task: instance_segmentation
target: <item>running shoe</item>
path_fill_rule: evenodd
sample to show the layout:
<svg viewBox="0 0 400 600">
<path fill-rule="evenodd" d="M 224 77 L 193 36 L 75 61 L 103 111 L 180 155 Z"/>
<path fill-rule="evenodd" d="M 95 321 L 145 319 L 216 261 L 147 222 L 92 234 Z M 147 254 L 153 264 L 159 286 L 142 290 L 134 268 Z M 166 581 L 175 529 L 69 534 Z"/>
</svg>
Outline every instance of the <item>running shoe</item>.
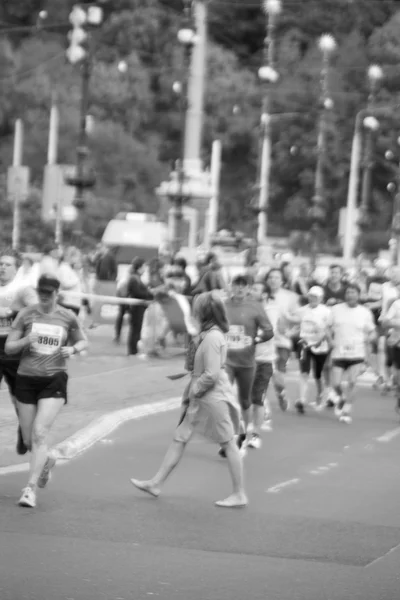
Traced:
<svg viewBox="0 0 400 600">
<path fill-rule="evenodd" d="M 25 455 L 28 451 L 28 449 L 25 444 L 23 440 L 22 433 L 20 425 L 18 428 L 17 437 L 16 451 L 18 455 Z"/>
<path fill-rule="evenodd" d="M 28 486 L 22 490 L 22 495 L 18 503 L 19 506 L 24 507 L 35 508 L 36 506 L 36 494 L 34 490 L 29 486 Z"/>
<path fill-rule="evenodd" d="M 300 414 L 302 415 L 306 413 L 305 412 L 304 403 L 301 401 L 296 401 L 295 406 L 296 411 Z"/>
<path fill-rule="evenodd" d="M 247 443 L 247 446 L 254 449 L 260 449 L 262 445 L 262 441 L 259 435 L 255 433 L 253 433 Z"/>
<path fill-rule="evenodd" d="M 287 399 L 285 390 L 282 390 L 282 391 L 278 393 L 278 402 L 280 407 L 283 412 L 287 411 L 288 407 L 288 401 Z"/>
<path fill-rule="evenodd" d="M 51 471 L 55 465 L 56 464 L 56 460 L 52 457 L 48 457 L 41 473 L 37 484 L 39 488 L 45 488 L 48 482 L 51 478 Z"/>
<path fill-rule="evenodd" d="M 266 432 L 271 432 L 272 430 L 272 420 L 269 416 L 268 418 L 266 418 L 261 426 L 261 431 Z"/>
</svg>

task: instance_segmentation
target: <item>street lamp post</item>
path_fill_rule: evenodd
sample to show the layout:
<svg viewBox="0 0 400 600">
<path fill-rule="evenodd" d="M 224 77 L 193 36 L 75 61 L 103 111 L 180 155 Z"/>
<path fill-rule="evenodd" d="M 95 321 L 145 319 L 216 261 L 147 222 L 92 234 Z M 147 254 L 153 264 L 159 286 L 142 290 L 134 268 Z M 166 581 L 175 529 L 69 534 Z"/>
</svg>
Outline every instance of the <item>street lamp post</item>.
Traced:
<svg viewBox="0 0 400 600">
<path fill-rule="evenodd" d="M 186 115 L 188 107 L 188 93 L 190 70 L 191 56 L 193 48 L 196 43 L 197 39 L 191 12 L 191 4 L 190 0 L 185 0 L 184 13 L 184 22 L 182 27 L 178 32 L 178 40 L 183 48 L 183 81 L 174 83 L 173 90 L 180 98 L 181 129 L 180 150 L 180 157 L 176 163 L 177 171 L 177 180 L 178 186 L 176 192 L 168 195 L 172 205 L 171 233 L 170 231 L 172 250 L 174 254 L 180 250 L 182 241 L 183 206 L 188 200 L 185 194 L 185 161 Z"/>
<path fill-rule="evenodd" d="M 265 0 L 263 5 L 267 18 L 267 34 L 264 41 L 264 65 L 258 70 L 258 75 L 264 86 L 263 101 L 261 119 L 261 129 L 262 139 L 261 156 L 259 172 L 259 187 L 258 220 L 257 243 L 261 244 L 265 243 L 267 236 L 269 193 L 269 188 L 272 146 L 271 145 L 271 119 L 270 115 L 271 105 L 271 85 L 278 81 L 279 75 L 275 68 L 276 64 L 276 52 L 275 35 L 277 19 L 282 9 L 282 5 L 280 0 Z"/>
<path fill-rule="evenodd" d="M 85 191 L 93 187 L 95 183 L 94 173 L 88 168 L 87 161 L 89 151 L 87 145 L 87 121 L 89 105 L 89 90 L 92 65 L 92 58 L 91 37 L 88 30 L 100 26 L 103 19 L 103 12 L 100 6 L 93 4 L 81 6 L 75 5 L 70 15 L 70 22 L 74 26 L 69 36 L 70 45 L 67 51 L 67 57 L 71 64 L 81 66 L 81 93 L 78 140 L 76 152 L 76 172 L 74 176 L 66 179 L 67 184 L 75 187 L 75 197 L 73 203 L 78 212 L 74 232 L 78 245 L 82 237 L 82 230 L 83 210 L 85 206 Z"/>
<path fill-rule="evenodd" d="M 327 121 L 327 115 L 333 108 L 334 104 L 329 92 L 329 73 L 331 57 L 336 48 L 336 42 L 333 36 L 329 34 L 323 34 L 319 40 L 319 48 L 322 54 L 321 84 L 320 103 L 320 114 L 318 127 L 317 148 L 317 158 L 314 187 L 314 195 L 312 199 L 312 205 L 310 212 L 312 239 L 312 260 L 313 266 L 315 269 L 318 251 L 318 239 L 321 224 L 324 222 L 326 214 L 326 200 L 324 175 L 326 163 Z"/>
<path fill-rule="evenodd" d="M 361 231 L 365 231 L 368 227 L 370 221 L 369 216 L 371 206 L 372 176 L 374 165 L 374 150 L 375 134 L 379 127 L 379 123 L 374 116 L 370 115 L 365 118 L 363 123 L 367 132 L 365 146 L 363 165 L 363 172 L 361 198 L 361 204 L 360 208 L 361 214 L 359 224 Z M 376 101 L 379 84 L 383 76 L 383 72 L 381 67 L 377 65 L 371 65 L 368 70 L 369 93 L 367 109 L 371 114 L 376 107 Z"/>
</svg>

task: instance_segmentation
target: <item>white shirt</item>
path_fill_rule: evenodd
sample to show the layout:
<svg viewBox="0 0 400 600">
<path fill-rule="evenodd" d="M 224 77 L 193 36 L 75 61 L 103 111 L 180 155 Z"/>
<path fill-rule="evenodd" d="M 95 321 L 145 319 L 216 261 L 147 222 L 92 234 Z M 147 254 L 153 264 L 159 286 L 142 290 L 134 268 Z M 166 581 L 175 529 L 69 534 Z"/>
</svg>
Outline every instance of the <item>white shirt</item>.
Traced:
<svg viewBox="0 0 400 600">
<path fill-rule="evenodd" d="M 276 350 L 275 341 L 274 337 L 269 340 L 256 345 L 255 354 L 255 358 L 256 362 L 261 363 L 274 363 L 276 359 Z M 270 322 L 273 328 L 275 333 L 279 314 L 278 308 L 276 304 L 270 304 L 266 302 L 263 302 L 263 307 Z"/>
<path fill-rule="evenodd" d="M 313 308 L 310 306 L 305 306 L 303 310 L 300 325 L 300 337 L 306 341 L 309 346 L 313 346 L 318 343 L 321 338 L 327 333 L 332 321 L 332 311 L 326 306 L 321 304 Z M 313 348 L 313 352 L 319 354 L 328 353 L 329 349 L 328 343 L 325 339 L 321 344 Z"/>
<path fill-rule="evenodd" d="M 390 282 L 382 284 L 382 302 L 381 319 L 386 317 L 389 307 L 393 301 L 399 299 L 399 294 L 397 288 Z"/>
<path fill-rule="evenodd" d="M 372 312 L 364 306 L 358 305 L 353 308 L 346 303 L 335 305 L 332 310 L 333 351 L 331 356 L 335 359 L 356 360 L 361 360 L 366 358 L 366 346 L 369 334 L 373 333 L 375 329 Z"/>
<path fill-rule="evenodd" d="M 281 348 L 292 349 L 292 339 L 288 334 L 294 325 L 290 318 L 296 314 L 299 308 L 298 297 L 295 293 L 281 288 L 274 297 L 267 300 L 267 307 L 272 307 L 273 310 L 277 311 L 278 316 L 276 326 L 274 329 L 275 333 L 274 340 L 276 348 Z"/>
</svg>

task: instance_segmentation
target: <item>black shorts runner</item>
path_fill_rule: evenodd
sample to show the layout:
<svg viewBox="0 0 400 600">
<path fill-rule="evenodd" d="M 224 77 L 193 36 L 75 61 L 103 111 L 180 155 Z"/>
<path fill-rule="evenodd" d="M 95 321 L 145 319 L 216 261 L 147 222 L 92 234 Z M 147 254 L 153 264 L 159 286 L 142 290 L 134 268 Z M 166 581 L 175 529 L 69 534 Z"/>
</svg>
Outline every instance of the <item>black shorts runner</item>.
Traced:
<svg viewBox="0 0 400 600">
<path fill-rule="evenodd" d="M 322 375 L 323 370 L 329 353 L 315 353 L 311 351 L 308 347 L 301 352 L 299 360 L 300 364 L 300 370 L 302 374 L 309 374 L 312 366 L 313 370 L 313 375 L 316 380 L 320 380 Z"/>
<path fill-rule="evenodd" d="M 333 359 L 333 361 L 332 366 L 335 367 L 339 368 L 345 371 L 346 371 L 352 367 L 359 365 L 364 363 L 366 361 L 363 359 L 351 359 L 353 360 L 345 359 Z"/>
<path fill-rule="evenodd" d="M 16 383 L 17 373 L 19 365 L 19 361 L 6 360 L 4 361 L 0 360 L 0 384 L 4 377 L 4 379 L 9 389 L 11 395 L 15 397 Z"/>
<path fill-rule="evenodd" d="M 16 382 L 16 390 L 15 395 L 18 401 L 24 404 L 31 404 L 36 405 L 39 400 L 47 398 L 63 398 L 66 405 L 67 401 L 67 390 L 68 374 L 63 371 L 51 376 L 44 377 L 17 375 Z"/>
</svg>

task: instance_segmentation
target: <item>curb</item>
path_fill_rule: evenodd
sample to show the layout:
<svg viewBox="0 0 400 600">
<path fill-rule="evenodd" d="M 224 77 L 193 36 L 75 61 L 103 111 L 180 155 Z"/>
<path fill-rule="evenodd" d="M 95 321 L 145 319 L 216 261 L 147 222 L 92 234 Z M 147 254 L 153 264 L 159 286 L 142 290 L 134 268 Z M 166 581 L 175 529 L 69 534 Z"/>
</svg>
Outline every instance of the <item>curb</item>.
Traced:
<svg viewBox="0 0 400 600">
<path fill-rule="evenodd" d="M 163 401 L 150 403 L 119 410 L 108 413 L 97 419 L 65 440 L 56 445 L 50 452 L 51 456 L 58 460 L 68 461 L 76 457 L 88 449 L 106 436 L 110 434 L 123 424 L 133 420 L 138 420 L 152 415 L 165 413 L 176 409 L 180 407 L 182 400 L 181 396 Z M 0 476 L 18 472 L 24 472 L 29 470 L 29 463 L 24 463 L 0 468 Z"/>
</svg>

